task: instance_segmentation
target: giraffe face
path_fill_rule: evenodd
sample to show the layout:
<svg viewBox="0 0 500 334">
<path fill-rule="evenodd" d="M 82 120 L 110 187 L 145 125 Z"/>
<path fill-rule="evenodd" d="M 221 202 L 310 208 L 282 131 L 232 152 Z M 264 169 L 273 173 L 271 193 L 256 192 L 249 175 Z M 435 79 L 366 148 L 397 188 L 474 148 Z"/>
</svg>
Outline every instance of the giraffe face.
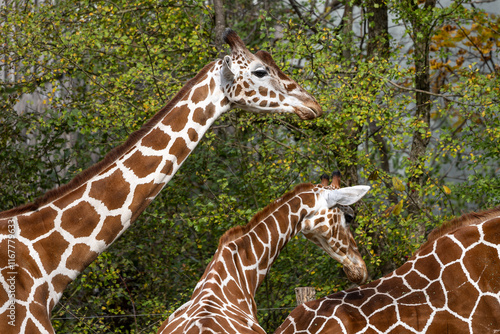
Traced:
<svg viewBox="0 0 500 334">
<path fill-rule="evenodd" d="M 304 220 L 303 224 L 305 225 L 302 230 L 303 235 L 321 248 L 331 257 L 343 265 L 343 268 L 349 280 L 358 284 L 363 284 L 368 278 L 367 268 L 358 250 L 357 245 L 350 230 L 350 224 L 354 219 L 354 212 L 349 206 L 339 206 L 331 208 L 324 208 L 318 211 L 313 217 Z"/>
<path fill-rule="evenodd" d="M 367 193 L 370 188 L 369 186 L 356 186 L 337 189 L 341 181 L 339 181 L 338 185 L 334 183 L 330 186 L 323 185 L 318 198 L 317 205 L 318 210 L 313 213 L 310 217 L 305 217 L 302 226 L 302 233 L 309 239 L 320 247 L 331 257 L 341 263 L 346 274 L 349 280 L 358 284 L 363 284 L 368 278 L 367 268 L 359 252 L 355 241 L 350 229 L 349 223 L 354 219 L 354 211 L 348 206 L 358 201 Z"/>
<path fill-rule="evenodd" d="M 284 112 L 297 114 L 302 119 L 312 119 L 322 115 L 322 109 L 313 97 L 304 89 L 280 70 L 269 53 L 265 51 L 259 51 L 254 54 L 248 51 L 239 37 L 234 33 L 225 38 L 230 45 L 232 52 L 230 56 L 226 56 L 222 62 L 221 71 L 221 87 L 232 106 L 256 113 Z"/>
</svg>

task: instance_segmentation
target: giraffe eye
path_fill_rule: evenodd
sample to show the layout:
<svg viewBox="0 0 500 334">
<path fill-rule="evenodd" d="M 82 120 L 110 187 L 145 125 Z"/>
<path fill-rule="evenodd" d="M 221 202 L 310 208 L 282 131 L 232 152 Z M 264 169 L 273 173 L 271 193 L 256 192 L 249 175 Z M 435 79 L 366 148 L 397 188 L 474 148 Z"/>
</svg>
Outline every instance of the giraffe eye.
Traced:
<svg viewBox="0 0 500 334">
<path fill-rule="evenodd" d="M 265 69 L 260 69 L 253 71 L 252 74 L 259 78 L 262 78 L 269 74 L 268 73 Z"/>
<path fill-rule="evenodd" d="M 348 225 L 352 223 L 354 219 L 354 217 L 353 216 L 349 214 L 345 214 L 345 220 Z"/>
</svg>

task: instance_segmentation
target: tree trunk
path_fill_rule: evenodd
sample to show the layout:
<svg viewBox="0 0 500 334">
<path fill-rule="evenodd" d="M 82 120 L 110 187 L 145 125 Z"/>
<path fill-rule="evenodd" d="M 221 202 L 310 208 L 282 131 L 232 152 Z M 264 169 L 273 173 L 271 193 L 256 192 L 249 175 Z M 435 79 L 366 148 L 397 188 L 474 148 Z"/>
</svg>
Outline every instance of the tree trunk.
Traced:
<svg viewBox="0 0 500 334">
<path fill-rule="evenodd" d="M 347 151 L 350 155 L 349 159 L 351 163 L 344 166 L 339 166 L 343 172 L 345 177 L 344 180 L 346 186 L 354 185 L 358 184 L 357 166 L 358 167 L 357 161 L 358 139 L 360 135 L 361 129 L 354 121 L 350 120 L 346 122 L 345 127 L 351 144 L 348 144 Z M 349 1 L 346 1 L 344 8 L 344 13 L 342 19 L 342 33 L 345 43 L 342 53 L 343 60 L 345 61 L 346 67 L 350 65 L 352 61 L 351 49 L 352 45 L 353 23 L 353 9 Z"/>
<path fill-rule="evenodd" d="M 420 20 L 421 14 L 412 16 L 413 37 L 415 52 L 414 60 L 415 64 L 415 82 L 416 94 L 415 98 L 416 108 L 415 118 L 419 128 L 414 132 L 410 154 L 410 161 L 411 167 L 409 181 L 409 212 L 415 216 L 422 215 L 422 198 L 420 190 L 424 185 L 425 180 L 424 169 L 426 150 L 430 140 L 430 120 L 431 102 L 430 95 L 426 93 L 430 91 L 429 56 L 430 32 L 431 27 Z M 432 9 L 436 4 L 436 0 L 426 0 L 423 10 L 428 13 L 431 13 Z M 425 221 L 420 221 L 418 226 L 417 237 L 425 235 Z M 416 3 L 412 3 L 414 14 L 422 10 Z"/>
<path fill-rule="evenodd" d="M 297 287 L 295 289 L 297 305 L 298 306 L 306 302 L 316 299 L 316 292 L 314 287 Z"/>
<path fill-rule="evenodd" d="M 368 0 L 366 4 L 366 9 L 368 25 L 367 57 L 368 59 L 376 57 L 387 60 L 390 54 L 390 50 L 388 26 L 388 10 L 386 1 L 382 0 Z M 389 154 L 389 149 L 383 137 L 377 133 L 378 129 L 376 122 L 372 121 L 369 126 L 371 133 L 374 133 L 373 138 L 376 144 L 380 159 L 380 166 L 383 171 L 388 174 L 390 173 Z M 390 183 L 385 185 L 390 187 Z"/>
<path fill-rule="evenodd" d="M 218 52 L 220 57 L 221 56 L 224 44 L 223 39 L 223 35 L 225 28 L 225 14 L 223 4 L 223 0 L 214 0 L 215 23 L 215 45 Z"/>
<path fill-rule="evenodd" d="M 368 26 L 367 55 L 367 59 L 379 58 L 375 61 L 388 60 L 390 55 L 390 50 L 388 26 L 388 10 L 386 1 L 382 0 L 368 0 L 365 7 Z M 371 121 L 369 125 L 370 134 L 373 134 L 373 138 L 379 158 L 379 167 L 387 176 L 391 173 L 389 161 L 389 148 L 384 137 L 380 134 L 378 125 L 375 121 Z M 394 187 L 391 182 L 384 182 L 385 186 L 389 189 L 389 201 L 394 204 L 398 202 L 398 198 L 395 192 L 390 190 Z M 377 254 L 382 254 L 387 246 L 384 242 L 380 241 L 372 246 L 373 251 Z M 395 269 L 394 263 L 387 261 L 381 268 L 383 274 L 389 273 Z M 379 232 L 369 233 L 374 239 L 379 237 Z M 382 181 L 388 178 L 382 177 Z"/>
<path fill-rule="evenodd" d="M 368 25 L 368 32 L 367 53 L 369 58 L 377 56 L 384 59 L 388 59 L 390 52 L 389 47 L 388 20 L 387 3 L 383 0 L 369 0 L 367 2 L 366 9 Z"/>
</svg>

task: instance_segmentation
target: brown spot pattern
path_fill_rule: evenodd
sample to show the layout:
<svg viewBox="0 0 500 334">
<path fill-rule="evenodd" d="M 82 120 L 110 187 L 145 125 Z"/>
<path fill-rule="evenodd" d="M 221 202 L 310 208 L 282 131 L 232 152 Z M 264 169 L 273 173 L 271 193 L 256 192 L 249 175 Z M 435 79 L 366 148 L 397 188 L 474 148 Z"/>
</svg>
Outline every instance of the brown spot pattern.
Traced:
<svg viewBox="0 0 500 334">
<path fill-rule="evenodd" d="M 155 150 L 162 150 L 166 148 L 171 138 L 170 136 L 158 128 L 155 128 L 148 134 L 142 139 L 141 145 L 147 147 L 149 147 Z"/>
<path fill-rule="evenodd" d="M 215 106 L 211 103 L 209 103 L 206 107 L 205 109 L 201 108 L 196 108 L 193 114 L 193 120 L 203 126 L 206 125 L 208 119 L 212 118 L 215 112 Z"/>
<path fill-rule="evenodd" d="M 221 100 L 220 105 L 222 107 L 223 107 L 227 105 L 228 103 L 229 105 L 229 99 L 226 97 L 225 97 Z"/>
<path fill-rule="evenodd" d="M 121 216 L 107 216 L 103 223 L 103 226 L 98 234 L 97 233 L 96 239 L 105 241 L 107 245 L 108 244 L 115 240 L 118 235 L 124 228 L 121 221 Z"/>
<path fill-rule="evenodd" d="M 98 255 L 96 252 L 92 251 L 88 245 L 80 243 L 73 246 L 72 254 L 68 258 L 66 264 L 66 268 L 81 271 L 87 267 Z"/>
<path fill-rule="evenodd" d="M 169 151 L 169 153 L 176 156 L 177 158 L 177 164 L 181 164 L 191 151 L 187 146 L 185 140 L 182 138 L 177 138 L 173 144 Z"/>
<path fill-rule="evenodd" d="M 117 209 L 122 207 L 130 191 L 130 187 L 128 181 L 127 183 L 123 177 L 123 174 L 121 170 L 117 169 L 112 174 L 107 177 L 94 182 L 91 185 L 89 196 L 99 200 L 103 202 L 109 210 Z M 110 191 L 111 188 L 114 191 Z"/>
<path fill-rule="evenodd" d="M 347 333 L 412 333 L 424 331 L 429 334 L 454 333 L 492 333 L 500 330 L 500 302 L 494 295 L 500 293 L 500 260 L 496 244 L 500 244 L 500 218 L 490 219 L 491 211 L 485 213 L 466 215 L 463 220 L 457 219 L 453 220 L 447 233 L 453 235 L 457 240 L 445 235 L 431 240 L 418 250 L 416 256 L 392 273 L 379 280 L 350 291 L 337 293 L 306 304 L 312 312 L 305 311 L 303 306 L 294 310 L 281 328 L 275 333 L 291 333 L 292 329 L 299 330 L 304 329 L 304 333 L 311 334 L 317 332 L 310 326 L 323 318 L 331 322 L 330 327 L 325 327 L 318 333 L 334 333 L 343 331 L 337 328 L 336 322 L 340 322 Z M 369 326 L 376 329 L 356 327 L 359 322 L 364 323 L 365 315 L 369 316 Z M 478 224 L 482 223 L 481 218 L 489 222 L 481 224 L 486 244 L 482 242 Z M 361 307 L 362 316 L 353 306 Z M 468 224 L 468 218 L 477 220 Z M 498 214 L 498 208 L 493 210 L 494 214 Z M 312 314 L 306 318 L 305 313 Z"/>
<path fill-rule="evenodd" d="M 60 198 L 55 201 L 54 202 L 55 205 L 61 209 L 63 209 L 68 205 L 75 202 L 78 199 L 82 197 L 86 189 L 86 185 L 83 185 L 72 191 Z M 111 166 L 110 166 L 106 169 L 108 170 Z"/>
<path fill-rule="evenodd" d="M 147 206 L 151 200 L 147 198 L 156 196 L 162 188 L 164 184 L 163 183 L 157 184 L 152 181 L 145 184 L 139 184 L 135 189 L 134 193 L 134 197 L 131 204 L 130 204 L 129 208 L 134 214 L 133 219 L 139 215 Z"/>
<path fill-rule="evenodd" d="M 424 258 L 420 259 L 417 262 L 414 267 L 418 272 L 425 276 L 430 280 L 433 280 L 438 279 L 440 274 L 441 268 L 440 264 L 438 263 L 434 256 L 430 255 L 429 256 Z"/>
<path fill-rule="evenodd" d="M 41 257 L 45 259 L 43 264 L 46 271 L 49 274 L 58 267 L 62 255 L 65 251 L 69 244 L 62 236 L 59 232 L 55 231 L 48 236 L 40 240 L 33 244 L 35 250 Z"/>
<path fill-rule="evenodd" d="M 57 216 L 57 212 L 53 209 L 48 207 L 46 207 L 41 210 L 37 212 L 33 212 L 30 216 L 26 215 L 18 217 L 19 231 L 20 236 L 24 237 L 31 240 L 35 239 L 48 232 L 54 228 L 54 220 Z M 1 254 L 8 254 L 6 252 Z"/>
<path fill-rule="evenodd" d="M 163 119 L 162 123 L 171 127 L 172 131 L 178 132 L 184 129 L 188 121 L 190 110 L 186 104 L 173 108 Z"/>
<path fill-rule="evenodd" d="M 171 175 L 173 170 L 173 163 L 171 161 L 167 160 L 165 163 L 164 167 L 162 169 L 161 173 L 165 174 L 166 175 Z"/>
<path fill-rule="evenodd" d="M 61 293 L 72 280 L 71 278 L 63 274 L 58 274 L 52 279 L 52 283 L 56 292 Z"/>
<path fill-rule="evenodd" d="M 239 83 L 236 87 L 235 91 L 235 95 L 240 95 L 240 94 L 242 90 L 241 84 L 240 86 Z"/>
<path fill-rule="evenodd" d="M 90 236 L 99 222 L 100 218 L 99 214 L 96 211 L 93 206 L 86 202 L 82 202 L 77 205 L 67 210 L 63 213 L 62 218 L 61 227 L 75 237 L 85 237 Z"/>
<path fill-rule="evenodd" d="M 198 142 L 199 139 L 197 131 L 192 128 L 189 128 L 187 133 L 189 138 L 192 142 Z"/>
<path fill-rule="evenodd" d="M 162 159 L 160 156 L 144 156 L 140 151 L 136 151 L 134 154 L 124 161 L 124 166 L 132 170 L 137 177 L 143 178 L 155 172 Z"/>
<path fill-rule="evenodd" d="M 196 104 L 202 101 L 206 100 L 206 99 L 208 95 L 208 86 L 205 84 L 199 87 L 194 90 L 192 96 L 191 101 Z"/>
<path fill-rule="evenodd" d="M 498 256 L 498 251 L 493 247 L 481 244 L 467 251 L 464 257 L 463 262 L 472 280 L 477 283 L 482 290 L 496 293 L 500 292 L 500 274 L 497 269 L 500 268 L 500 259 Z"/>
<path fill-rule="evenodd" d="M 210 91 L 212 94 L 215 90 L 216 84 L 213 78 L 210 79 L 210 84 L 209 89 L 210 87 Z"/>
</svg>

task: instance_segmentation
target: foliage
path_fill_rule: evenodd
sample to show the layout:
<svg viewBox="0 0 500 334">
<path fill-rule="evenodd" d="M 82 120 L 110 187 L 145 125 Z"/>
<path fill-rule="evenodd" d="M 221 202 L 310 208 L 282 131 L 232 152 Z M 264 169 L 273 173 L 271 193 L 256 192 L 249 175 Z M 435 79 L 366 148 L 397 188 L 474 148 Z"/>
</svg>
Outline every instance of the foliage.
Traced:
<svg viewBox="0 0 500 334">
<path fill-rule="evenodd" d="M 118 241 L 71 284 L 53 313 L 53 323 L 58 333 L 151 333 L 172 312 L 186 301 L 217 247 L 218 238 L 230 227 L 246 223 L 257 211 L 300 182 L 318 182 L 322 172 L 342 171 L 345 186 L 355 182 L 373 186 L 369 194 L 357 207 L 356 239 L 374 280 L 401 265 L 415 251 L 425 236 L 419 235 L 417 226 L 423 223 L 428 231 L 455 215 L 498 205 L 500 197 L 498 176 L 500 139 L 498 58 L 499 18 L 459 1 L 417 14 L 396 1 L 384 2 L 409 38 L 391 39 L 388 58 L 367 55 L 364 31 L 341 29 L 337 8 L 315 6 L 316 1 L 305 1 L 297 8 L 290 2 L 260 2 L 241 0 L 225 4 L 227 21 L 253 49 L 269 49 L 280 67 L 315 95 L 326 113 L 315 121 L 303 122 L 291 116 L 258 116 L 235 110 L 217 121 L 174 178 L 135 223 Z M 55 5 L 45 2 L 36 6 L 24 1 L 10 1 L 1 9 L 2 63 L 4 78 L 0 85 L 0 127 L 1 209 L 7 209 L 34 199 L 47 190 L 70 180 L 77 172 L 91 165 L 143 124 L 198 70 L 218 56 L 213 41 L 213 9 L 207 1 L 189 1 L 119 0 L 112 3 L 103 1 L 62 1 Z M 300 235 L 287 245 L 257 293 L 260 322 L 271 333 L 295 304 L 294 286 L 315 286 L 320 297 L 349 286 L 339 265 Z M 430 72 L 430 127 L 425 126 L 416 111 L 414 81 L 416 70 L 412 37 L 428 43 Z M 416 132 L 431 139 L 416 168 L 410 161 L 409 154 Z M 423 200 L 417 214 L 409 210 L 414 192 Z M 429 28 L 423 36 L 412 36 L 417 24 Z M 410 181 L 415 172 L 423 177 L 420 186 Z M 368 7 L 368 2 L 360 1 L 354 8 Z"/>
</svg>

